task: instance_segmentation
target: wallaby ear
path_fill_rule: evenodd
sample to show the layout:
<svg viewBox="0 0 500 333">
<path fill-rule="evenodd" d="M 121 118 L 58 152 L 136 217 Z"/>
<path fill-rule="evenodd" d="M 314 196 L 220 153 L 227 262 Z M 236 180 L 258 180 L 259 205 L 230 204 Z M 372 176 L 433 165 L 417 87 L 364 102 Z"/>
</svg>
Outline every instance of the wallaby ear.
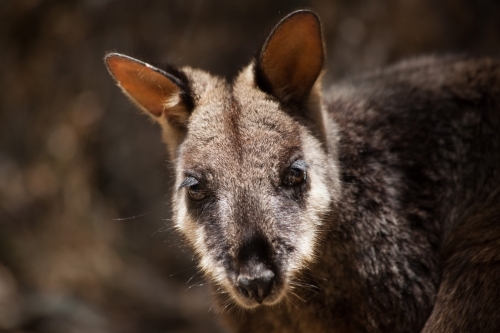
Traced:
<svg viewBox="0 0 500 333">
<path fill-rule="evenodd" d="M 194 107 L 194 103 L 188 78 L 182 71 L 172 67 L 163 70 L 141 61 L 121 54 L 112 53 L 105 55 L 105 62 L 110 73 L 124 93 L 141 109 L 162 126 L 164 138 L 172 155 L 185 131 L 189 117 Z"/>
<path fill-rule="evenodd" d="M 324 58 L 323 38 L 319 18 L 312 11 L 302 10 L 291 13 L 276 25 L 265 42 L 257 59 L 255 70 L 256 82 L 260 89 L 274 96 L 283 103 L 301 103 L 307 97 L 323 68 Z"/>
</svg>

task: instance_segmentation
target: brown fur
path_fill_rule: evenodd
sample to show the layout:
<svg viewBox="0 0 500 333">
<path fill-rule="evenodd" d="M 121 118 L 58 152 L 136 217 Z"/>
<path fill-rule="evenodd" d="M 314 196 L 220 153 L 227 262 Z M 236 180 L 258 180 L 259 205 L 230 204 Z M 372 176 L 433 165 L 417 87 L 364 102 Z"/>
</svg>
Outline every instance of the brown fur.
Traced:
<svg viewBox="0 0 500 333">
<path fill-rule="evenodd" d="M 420 332 L 500 332 L 500 309 L 497 304 L 500 294 L 500 60 L 487 58 L 431 57 L 412 60 L 335 84 L 323 94 L 319 80 L 324 54 L 319 19 L 311 12 L 301 11 L 290 14 L 274 29 L 257 58 L 232 82 L 190 68 L 153 70 L 165 74 L 167 95 L 178 94 L 177 103 L 162 102 L 163 112 L 140 103 L 160 123 L 177 170 L 174 200 L 174 223 L 199 256 L 201 269 L 213 283 L 216 301 L 227 325 L 237 332 Z M 109 65 L 111 74 L 134 101 L 134 91 L 120 81 L 121 70 Z M 127 65 L 122 55 L 109 54 L 106 62 Z M 138 75 L 131 80 L 142 88 L 145 76 Z"/>
</svg>

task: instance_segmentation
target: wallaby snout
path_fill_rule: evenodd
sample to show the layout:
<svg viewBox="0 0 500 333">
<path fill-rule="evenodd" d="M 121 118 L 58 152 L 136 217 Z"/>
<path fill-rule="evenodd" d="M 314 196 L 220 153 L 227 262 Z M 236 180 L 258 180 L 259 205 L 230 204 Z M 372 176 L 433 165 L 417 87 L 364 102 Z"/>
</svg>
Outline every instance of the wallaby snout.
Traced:
<svg viewBox="0 0 500 333">
<path fill-rule="evenodd" d="M 261 304 L 263 300 L 270 292 L 275 275 L 272 270 L 267 267 L 264 263 L 256 261 L 251 261 L 241 268 L 237 279 L 238 285 L 243 294 Z"/>
<path fill-rule="evenodd" d="M 236 280 L 238 288 L 242 295 L 256 301 L 260 305 L 264 299 L 269 295 L 273 287 L 277 273 L 276 266 L 273 261 L 272 256 L 273 251 L 268 241 L 261 235 L 254 236 L 251 233 L 242 243 L 243 245 L 239 251 L 237 260 L 238 276 Z"/>
</svg>

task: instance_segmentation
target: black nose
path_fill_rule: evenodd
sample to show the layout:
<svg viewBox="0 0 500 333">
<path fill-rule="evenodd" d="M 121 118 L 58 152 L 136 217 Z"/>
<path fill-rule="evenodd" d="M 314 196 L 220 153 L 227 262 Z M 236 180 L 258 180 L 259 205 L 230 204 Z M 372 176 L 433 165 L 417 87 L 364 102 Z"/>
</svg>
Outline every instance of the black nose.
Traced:
<svg viewBox="0 0 500 333">
<path fill-rule="evenodd" d="M 239 286 L 244 294 L 258 302 L 260 304 L 263 300 L 269 293 L 272 282 L 275 275 L 272 270 L 266 267 L 261 263 L 260 263 L 245 267 L 240 273 L 237 280 Z"/>
</svg>

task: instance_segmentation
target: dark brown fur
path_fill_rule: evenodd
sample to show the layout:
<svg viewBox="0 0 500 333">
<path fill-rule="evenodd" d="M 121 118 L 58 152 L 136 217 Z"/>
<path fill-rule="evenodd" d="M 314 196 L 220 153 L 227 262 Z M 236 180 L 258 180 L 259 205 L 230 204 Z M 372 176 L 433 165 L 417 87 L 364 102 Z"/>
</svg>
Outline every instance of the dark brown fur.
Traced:
<svg viewBox="0 0 500 333">
<path fill-rule="evenodd" d="M 309 54 L 294 59 L 276 71 L 273 52 L 283 55 L 281 47 L 288 47 L 287 30 L 295 31 L 297 23 L 313 31 L 299 38 L 320 38 L 312 44 L 321 49 L 321 34 L 315 15 L 305 11 L 290 15 L 275 28 L 259 57 L 230 84 L 219 78 L 187 68 L 183 69 L 189 84 L 189 92 L 194 105 L 170 103 L 171 93 L 166 91 L 165 115 L 157 119 L 162 125 L 177 168 L 177 187 L 174 199 L 176 225 L 200 256 L 200 267 L 213 282 L 215 297 L 226 324 L 237 332 L 420 332 L 500 332 L 500 76 L 500 60 L 491 58 L 471 59 L 464 57 L 430 57 L 411 60 L 333 85 L 321 96 L 320 82 L 305 86 L 300 82 L 314 82 L 319 74 L 318 68 L 307 68 Z M 274 272 L 268 293 L 261 300 L 245 292 L 238 277 L 258 274 L 263 268 Z M 168 119 L 171 104 L 175 112 L 182 110 L 189 116 L 185 132 L 170 142 L 171 131 L 162 119 Z M 307 177 L 293 186 L 284 181 L 297 160 L 307 162 Z M 304 79 L 282 78 L 296 61 Z M 190 198 L 190 190 L 207 196 L 198 201 Z M 124 89 L 132 99 L 137 92 Z M 111 71 L 120 84 L 120 73 Z M 111 55 L 107 57 L 120 61 L 120 55 Z M 261 65 L 270 58 L 272 66 Z M 323 54 L 317 48 L 312 54 Z"/>
</svg>

